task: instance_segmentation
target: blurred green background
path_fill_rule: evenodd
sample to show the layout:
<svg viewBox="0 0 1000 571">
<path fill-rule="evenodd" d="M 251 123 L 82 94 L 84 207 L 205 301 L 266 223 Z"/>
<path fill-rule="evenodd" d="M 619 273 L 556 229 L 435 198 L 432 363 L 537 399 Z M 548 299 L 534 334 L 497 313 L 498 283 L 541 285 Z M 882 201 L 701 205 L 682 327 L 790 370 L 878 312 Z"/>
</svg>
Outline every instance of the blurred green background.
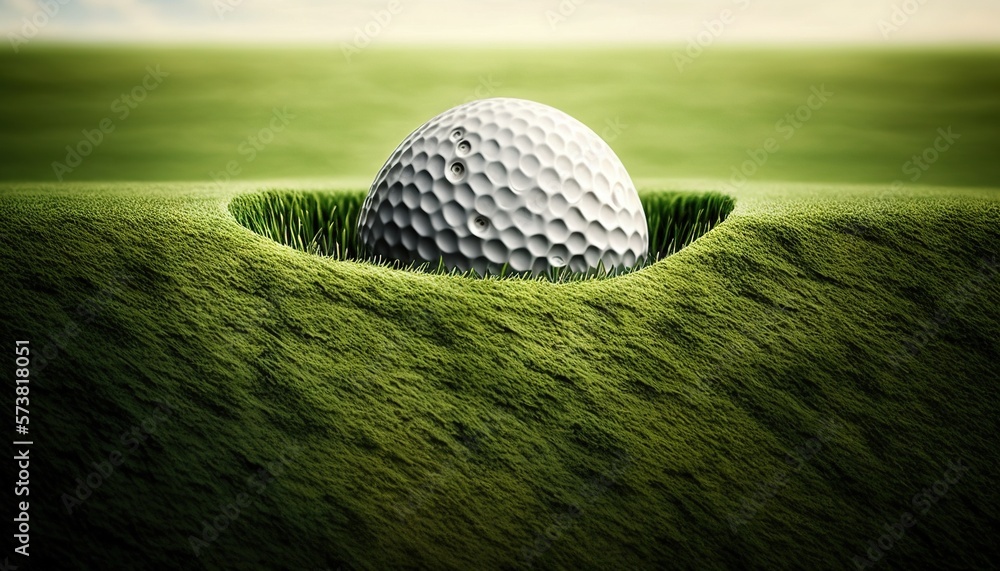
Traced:
<svg viewBox="0 0 1000 571">
<path fill-rule="evenodd" d="M 64 180 L 210 180 L 233 160 L 240 169 L 234 180 L 277 178 L 338 178 L 367 184 L 396 145 L 411 131 L 435 114 L 467 100 L 493 96 L 525 97 L 555 106 L 583 121 L 609 141 L 636 179 L 669 178 L 729 179 L 735 167 L 773 136 L 780 147 L 754 175 L 753 180 L 889 183 L 912 178 L 914 170 L 904 174 L 904 163 L 934 144 L 938 129 L 951 127 L 961 137 L 917 180 L 920 184 L 994 186 L 1000 181 L 1000 50 L 964 48 L 863 49 L 853 48 L 742 49 L 714 46 L 679 71 L 674 48 L 498 49 L 373 47 L 347 60 L 339 48 L 251 48 L 61 47 L 49 45 L 0 53 L 0 181 L 57 180 L 52 162 L 66 163 L 67 145 L 75 146 L 106 117 L 115 128 Z M 148 65 L 170 74 L 123 118 L 120 97 L 142 83 Z M 834 95 L 794 131 L 776 124 L 808 101 L 812 88 L 824 88 Z M 295 118 L 267 144 L 248 140 L 269 125 L 274 108 L 285 109 Z"/>
</svg>

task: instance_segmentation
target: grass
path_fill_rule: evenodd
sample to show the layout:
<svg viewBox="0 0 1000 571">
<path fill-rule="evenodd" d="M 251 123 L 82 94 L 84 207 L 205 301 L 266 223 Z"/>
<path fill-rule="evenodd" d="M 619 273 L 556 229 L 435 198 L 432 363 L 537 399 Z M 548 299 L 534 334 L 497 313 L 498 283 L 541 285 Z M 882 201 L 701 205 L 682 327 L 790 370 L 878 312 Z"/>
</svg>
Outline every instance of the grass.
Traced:
<svg viewBox="0 0 1000 571">
<path fill-rule="evenodd" d="M 236 197 L 228 207 L 239 223 L 253 231 L 277 242 L 311 254 L 330 257 L 339 260 L 359 259 L 358 251 L 357 222 L 366 192 L 313 193 L 271 191 L 263 193 Z"/>
<path fill-rule="evenodd" d="M 9 350 L 15 339 L 31 341 L 31 552 L 36 568 L 221 569 L 845 569 L 882 541 L 875 568 L 989 569 L 1000 529 L 997 363 L 1000 357 L 1000 164 L 994 159 L 1000 122 L 996 50 L 708 50 L 687 71 L 676 74 L 669 50 L 472 52 L 367 50 L 348 67 L 337 51 L 54 48 L 32 42 L 21 54 L 0 54 L 0 179 L 0 207 L 0 334 Z M 391 150 L 418 122 L 467 97 L 491 75 L 496 93 L 554 103 L 603 132 L 639 183 L 657 250 L 671 254 L 625 276 L 558 283 L 545 279 L 482 279 L 400 270 L 351 258 L 351 220 L 367 184 Z M 109 104 L 158 62 L 170 75 L 101 145 L 60 184 L 52 182 L 51 163 L 110 112 Z M 775 133 L 775 122 L 804 102 L 812 85 L 824 85 L 836 94 L 743 185 L 731 183 L 729 170 Z M 963 136 L 918 182 L 892 187 L 908 158 L 933 143 L 936 129 L 952 125 Z M 287 105 L 296 118 L 251 160 L 238 145 L 269 123 L 273 107 Z M 881 539 L 906 513 L 916 520 L 897 540 Z M 223 185 L 208 177 L 232 161 L 239 172 Z M 603 127 L 616 117 L 629 127 L 616 134 Z M 724 223 L 701 232 L 730 208 Z"/>
<path fill-rule="evenodd" d="M 700 194 L 659 191 L 661 192 L 645 192 L 640 195 L 647 218 L 650 248 L 650 258 L 647 263 L 655 262 L 682 249 L 723 221 L 734 208 L 735 203 L 729 196 L 716 192 Z"/>
<path fill-rule="evenodd" d="M 1000 515 L 993 488 L 1000 461 L 994 442 L 1000 413 L 995 372 L 1000 334 L 1000 191 L 927 188 L 905 192 L 870 186 L 752 185 L 735 193 L 736 206 L 725 222 L 674 255 L 623 277 L 558 284 L 534 280 L 469 280 L 309 255 L 255 234 L 234 220 L 226 204 L 267 188 L 252 183 L 220 191 L 202 184 L 5 185 L 0 192 L 0 311 L 4 339 L 30 339 L 37 351 L 32 382 L 32 527 L 36 561 L 76 570 L 111 561 L 122 567 L 211 569 L 420 568 L 845 568 L 907 510 L 919 520 L 885 557 L 888 566 L 954 569 L 987 566 Z M 126 460 L 69 516 L 62 500 L 117 450 Z M 960 459 L 970 470 L 925 514 L 910 501 Z M 133 452 L 122 436 L 158 415 L 157 402 L 168 402 L 172 411 Z M 196 556 L 190 538 L 211 537 L 204 522 L 238 513 Z M 300 191 L 335 196 L 328 181 L 297 187 Z M 707 182 L 686 185 L 694 197 L 718 187 Z"/>
<path fill-rule="evenodd" d="M 313 177 L 340 179 L 357 188 L 368 185 L 393 149 L 416 127 L 447 108 L 479 96 L 510 96 L 537 100 L 568 112 L 608 139 L 634 179 L 681 178 L 724 180 L 770 137 L 780 145 L 754 177 L 758 180 L 861 183 L 913 182 L 904 164 L 934 144 L 938 129 L 951 127 L 962 137 L 916 182 L 933 185 L 994 187 L 1000 175 L 993 151 L 1000 143 L 1000 52 L 995 48 L 887 50 L 869 49 L 753 49 L 713 46 L 681 73 L 675 67 L 672 49 L 506 50 L 437 50 L 373 47 L 347 63 L 336 45 L 328 49 L 257 48 L 233 49 L 74 47 L 66 49 L 33 42 L 18 53 L 0 50 L 0 181 L 56 181 L 52 163 L 65 161 L 67 145 L 75 146 L 106 117 L 115 128 L 81 164 L 62 177 L 67 181 L 225 181 L 227 165 L 235 161 L 235 181 Z M 142 80 L 149 65 L 171 74 L 125 117 L 111 106 Z M 798 110 L 821 85 L 834 94 L 797 130 L 778 129 L 776 123 Z M 259 149 L 249 140 L 269 126 L 275 107 L 294 115 L 285 129 Z"/>
<path fill-rule="evenodd" d="M 280 243 L 308 253 L 343 260 L 363 260 L 391 265 L 391 262 L 371 260 L 358 254 L 361 250 L 357 235 L 357 221 L 366 192 L 326 192 L 269 191 L 257 194 L 238 196 L 229 204 L 229 209 L 239 223 L 257 233 Z M 735 205 L 732 199 L 715 191 L 701 194 L 661 191 L 640 193 L 647 219 L 650 248 L 649 258 L 638 263 L 636 269 L 655 262 L 680 250 L 724 220 Z M 607 276 L 601 267 L 583 276 L 555 270 L 542 277 L 555 281 Z M 409 268 L 442 273 L 453 273 L 443 268 L 443 260 L 438 265 L 430 264 Z M 476 276 L 475 271 L 469 271 L 468 276 Z M 499 277 L 509 276 L 505 271 Z"/>
</svg>

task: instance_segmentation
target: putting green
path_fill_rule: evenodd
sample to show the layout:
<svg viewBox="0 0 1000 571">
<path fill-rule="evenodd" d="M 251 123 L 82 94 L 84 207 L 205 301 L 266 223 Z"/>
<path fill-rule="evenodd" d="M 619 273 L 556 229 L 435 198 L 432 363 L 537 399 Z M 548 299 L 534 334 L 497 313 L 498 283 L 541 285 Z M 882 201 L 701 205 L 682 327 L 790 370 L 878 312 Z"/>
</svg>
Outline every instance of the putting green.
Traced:
<svg viewBox="0 0 1000 571">
<path fill-rule="evenodd" d="M 628 276 L 568 283 L 433 275 L 323 258 L 283 246 L 238 224 L 228 207 L 234 196 L 271 189 L 335 192 L 336 182 L 273 182 L 225 186 L 184 183 L 7 184 L 0 187 L 0 312 L 4 340 L 28 339 L 35 350 L 31 390 L 33 556 L 68 569 L 112 562 L 130 568 L 401 568 L 845 568 L 909 514 L 915 521 L 879 555 L 893 567 L 986 567 L 1000 517 L 993 476 L 998 473 L 996 363 L 1000 357 L 1000 190 L 776 183 L 727 190 L 737 204 L 725 221 L 680 252 Z M 719 191 L 722 181 L 643 182 L 646 191 Z"/>
</svg>

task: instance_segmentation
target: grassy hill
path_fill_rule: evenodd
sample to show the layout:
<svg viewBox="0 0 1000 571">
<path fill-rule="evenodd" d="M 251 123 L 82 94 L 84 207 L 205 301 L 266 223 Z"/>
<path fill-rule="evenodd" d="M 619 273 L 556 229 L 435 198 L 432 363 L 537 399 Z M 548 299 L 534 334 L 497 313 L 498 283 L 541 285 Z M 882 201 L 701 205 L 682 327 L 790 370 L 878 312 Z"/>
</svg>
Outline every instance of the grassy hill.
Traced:
<svg viewBox="0 0 1000 571">
<path fill-rule="evenodd" d="M 178 183 L 8 184 L 0 187 L 0 325 L 5 344 L 26 337 L 36 350 L 31 394 L 33 562 L 67 569 L 114 568 L 256 569 L 515 568 L 844 569 L 882 540 L 877 568 L 986 568 L 1000 522 L 994 475 L 1000 471 L 996 364 L 1000 358 L 1000 190 L 957 188 L 891 189 L 886 185 L 752 183 L 731 193 L 737 204 L 725 222 L 676 254 L 628 276 L 568 283 L 524 280 L 484 280 L 403 271 L 312 255 L 278 244 L 239 225 L 228 208 L 233 197 L 270 188 L 336 193 L 333 183 L 296 181 L 228 185 Z M 722 182 L 662 182 L 645 191 L 714 192 Z"/>
<path fill-rule="evenodd" d="M 28 339 L 33 350 L 30 399 L 32 560 L 39 569 L 694 569 L 988 569 L 1000 529 L 997 363 L 1000 359 L 1000 100 L 1000 52 L 993 48 L 735 50 L 714 46 L 680 71 L 669 49 L 485 50 L 370 48 L 347 62 L 339 49 L 238 49 L 54 46 L 35 42 L 0 55 L 0 334 L 6 347 Z M 452 105 L 487 95 L 541 100 L 575 115 L 607 139 L 639 183 L 658 251 L 680 251 L 627 276 L 568 282 L 473 278 L 394 269 L 353 260 L 341 237 L 368 183 L 399 140 L 424 120 Z M 287 197 L 302 197 L 307 223 L 332 229 L 316 249 L 254 208 L 287 208 Z M 66 147 L 87 150 L 69 166 Z"/>
</svg>

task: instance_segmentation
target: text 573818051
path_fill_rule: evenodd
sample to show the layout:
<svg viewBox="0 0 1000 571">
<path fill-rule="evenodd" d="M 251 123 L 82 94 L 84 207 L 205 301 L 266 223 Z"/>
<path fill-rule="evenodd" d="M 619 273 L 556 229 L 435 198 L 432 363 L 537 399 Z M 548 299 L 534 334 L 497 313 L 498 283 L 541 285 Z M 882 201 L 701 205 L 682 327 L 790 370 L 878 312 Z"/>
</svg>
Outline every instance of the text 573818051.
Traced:
<svg viewBox="0 0 1000 571">
<path fill-rule="evenodd" d="M 14 492 L 17 497 L 14 521 L 16 532 L 14 536 L 17 541 L 15 552 L 24 556 L 29 556 L 30 533 L 29 503 L 27 499 L 30 493 L 29 487 L 30 479 L 30 446 L 32 442 L 28 440 L 30 377 L 30 341 L 16 341 L 14 353 L 15 419 L 15 438 L 13 443 L 15 447 L 16 477 Z"/>
</svg>

